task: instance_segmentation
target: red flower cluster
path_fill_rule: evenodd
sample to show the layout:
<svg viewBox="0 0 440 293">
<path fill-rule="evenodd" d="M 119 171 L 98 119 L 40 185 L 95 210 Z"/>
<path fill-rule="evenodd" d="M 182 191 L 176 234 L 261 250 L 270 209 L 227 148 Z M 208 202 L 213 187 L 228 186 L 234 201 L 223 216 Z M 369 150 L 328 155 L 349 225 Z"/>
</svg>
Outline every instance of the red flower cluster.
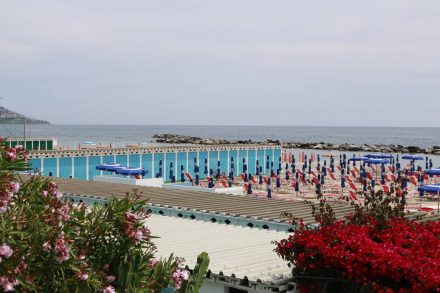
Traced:
<svg viewBox="0 0 440 293">
<path fill-rule="evenodd" d="M 328 226 L 322 226 L 315 230 L 305 229 L 300 229 L 286 239 L 277 243 L 276 252 L 295 267 L 294 271 L 297 275 L 308 276 L 312 275 L 329 276 L 337 278 L 342 277 L 363 286 L 369 286 L 376 291 L 385 290 L 389 292 L 440 292 L 440 221 L 424 224 L 408 221 L 402 218 L 393 218 L 383 223 L 370 219 L 368 224 L 358 224 L 342 221 L 337 221 Z"/>
</svg>

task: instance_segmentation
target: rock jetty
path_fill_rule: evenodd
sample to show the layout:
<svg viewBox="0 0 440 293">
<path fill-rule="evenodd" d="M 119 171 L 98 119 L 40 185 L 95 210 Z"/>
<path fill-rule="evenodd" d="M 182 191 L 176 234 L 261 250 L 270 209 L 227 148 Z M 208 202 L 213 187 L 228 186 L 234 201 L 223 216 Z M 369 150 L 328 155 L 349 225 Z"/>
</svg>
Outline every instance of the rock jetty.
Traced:
<svg viewBox="0 0 440 293">
<path fill-rule="evenodd" d="M 157 143 L 184 144 L 213 145 L 222 144 L 226 145 L 231 144 L 270 144 L 279 145 L 285 148 L 310 149 L 313 150 L 335 150 L 339 151 L 362 152 L 398 153 L 418 153 L 440 155 L 440 146 L 435 146 L 428 148 L 423 148 L 416 146 L 388 145 L 380 144 L 372 144 L 374 145 L 365 144 L 359 145 L 346 143 L 342 144 L 336 144 L 321 142 L 302 143 L 300 142 L 284 142 L 277 140 L 273 140 L 269 139 L 265 141 L 241 140 L 228 140 L 220 138 L 204 138 L 174 134 L 155 134 L 153 137 Z"/>
</svg>

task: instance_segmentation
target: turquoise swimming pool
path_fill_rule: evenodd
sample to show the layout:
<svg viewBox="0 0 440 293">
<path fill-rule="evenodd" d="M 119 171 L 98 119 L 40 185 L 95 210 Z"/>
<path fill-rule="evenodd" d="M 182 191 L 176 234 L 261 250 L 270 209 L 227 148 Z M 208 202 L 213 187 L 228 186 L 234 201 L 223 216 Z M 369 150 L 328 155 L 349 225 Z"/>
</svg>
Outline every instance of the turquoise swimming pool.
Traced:
<svg viewBox="0 0 440 293">
<path fill-rule="evenodd" d="M 265 168 L 266 161 L 273 162 L 276 167 L 281 154 L 281 147 L 270 145 L 234 145 L 232 146 L 216 146 L 172 147 L 153 147 L 130 149 L 83 150 L 69 151 L 46 151 L 30 152 L 30 163 L 33 169 L 40 172 L 46 176 L 91 180 L 95 176 L 104 175 L 103 171 L 96 170 L 96 166 L 107 163 L 118 163 L 125 166 L 144 168 L 149 171 L 145 178 L 153 178 L 160 174 L 166 181 L 170 181 L 170 165 L 173 164 L 173 169 L 176 180 L 180 180 L 181 166 L 194 177 L 194 165 L 198 163 L 200 178 L 204 178 L 205 160 L 209 171 L 211 168 L 215 174 L 220 161 L 220 171 L 228 175 L 231 170 L 231 159 L 234 163 L 235 175 L 238 176 L 243 170 L 243 157 L 248 165 L 248 172 L 255 174 L 257 159 L 264 173 L 271 172 Z"/>
</svg>

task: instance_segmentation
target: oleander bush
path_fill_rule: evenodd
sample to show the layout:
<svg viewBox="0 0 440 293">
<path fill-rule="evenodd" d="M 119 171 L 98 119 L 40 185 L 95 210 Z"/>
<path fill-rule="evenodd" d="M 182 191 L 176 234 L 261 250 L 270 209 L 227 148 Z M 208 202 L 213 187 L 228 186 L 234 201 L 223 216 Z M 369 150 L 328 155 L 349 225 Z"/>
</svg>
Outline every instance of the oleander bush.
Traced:
<svg viewBox="0 0 440 293">
<path fill-rule="evenodd" d="M 64 198 L 58 190 L 56 184 L 39 176 L 31 176 L 25 180 L 17 173 L 29 170 L 26 151 L 20 147 L 6 147 L 0 139 L 0 290 L 22 292 L 160 292 L 164 289 L 171 288 L 178 292 L 198 292 L 207 270 L 209 259 L 205 253 L 200 255 L 198 265 L 192 275 L 189 271 L 178 269 L 183 260 L 172 256 L 166 259 L 155 259 L 154 255 L 156 248 L 151 240 L 152 236 L 145 223 L 149 215 L 144 208 L 146 203 L 136 191 L 122 199 L 112 198 L 106 206 L 87 206 L 83 203 L 76 204 Z"/>
<path fill-rule="evenodd" d="M 371 190 L 363 194 L 366 201 L 362 204 L 354 204 L 354 212 L 343 219 L 337 220 L 331 207 L 326 201 L 321 201 L 318 208 L 314 208 L 314 214 L 319 225 L 314 227 L 306 226 L 301 219 L 290 218 L 296 227 L 296 231 L 287 238 L 276 243 L 276 251 L 280 257 L 287 261 L 292 268 L 294 279 L 299 283 L 302 292 L 320 292 L 325 290 L 329 292 L 440 292 L 440 221 L 422 223 L 405 219 L 401 196 L 405 195 L 398 187 L 398 181 L 393 187 L 390 194 L 386 194 L 381 191 L 375 192 Z"/>
</svg>

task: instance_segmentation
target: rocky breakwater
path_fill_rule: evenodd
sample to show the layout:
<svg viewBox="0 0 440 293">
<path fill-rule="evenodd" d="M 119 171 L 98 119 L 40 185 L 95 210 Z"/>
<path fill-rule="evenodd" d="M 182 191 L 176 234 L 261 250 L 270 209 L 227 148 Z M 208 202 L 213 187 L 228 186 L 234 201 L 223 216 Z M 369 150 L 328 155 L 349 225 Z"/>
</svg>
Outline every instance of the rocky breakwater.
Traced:
<svg viewBox="0 0 440 293">
<path fill-rule="evenodd" d="M 334 144 L 321 142 L 319 143 L 300 143 L 285 142 L 280 143 L 282 147 L 287 148 L 313 149 L 318 150 L 332 150 L 343 151 L 358 152 L 381 153 L 416 153 L 431 154 L 440 155 L 440 146 L 435 146 L 428 148 L 423 148 L 416 146 L 389 145 L 379 144 L 372 144 L 374 145 L 364 144 L 360 145 L 344 143 L 345 144 Z"/>
<path fill-rule="evenodd" d="M 255 142 L 251 140 L 228 140 L 220 138 L 203 138 L 191 136 L 172 134 L 156 134 L 152 137 L 156 140 L 154 141 L 159 143 L 182 144 L 191 144 L 208 145 L 231 144 L 254 144 L 260 142 Z"/>
<path fill-rule="evenodd" d="M 284 142 L 277 140 L 273 140 L 269 139 L 265 141 L 241 140 L 228 140 L 220 138 L 204 138 L 173 134 L 155 134 L 153 137 L 157 143 L 184 144 L 215 145 L 224 144 L 262 144 L 260 145 L 266 144 L 279 145 L 285 148 L 320 150 L 329 150 L 357 152 L 384 153 L 418 153 L 440 155 L 440 146 L 435 146 L 428 148 L 423 148 L 416 146 L 388 145 L 380 144 L 371 145 L 367 144 L 358 145 L 346 143 L 342 144 L 336 144 L 321 142 L 306 143 L 296 142 Z"/>
</svg>

